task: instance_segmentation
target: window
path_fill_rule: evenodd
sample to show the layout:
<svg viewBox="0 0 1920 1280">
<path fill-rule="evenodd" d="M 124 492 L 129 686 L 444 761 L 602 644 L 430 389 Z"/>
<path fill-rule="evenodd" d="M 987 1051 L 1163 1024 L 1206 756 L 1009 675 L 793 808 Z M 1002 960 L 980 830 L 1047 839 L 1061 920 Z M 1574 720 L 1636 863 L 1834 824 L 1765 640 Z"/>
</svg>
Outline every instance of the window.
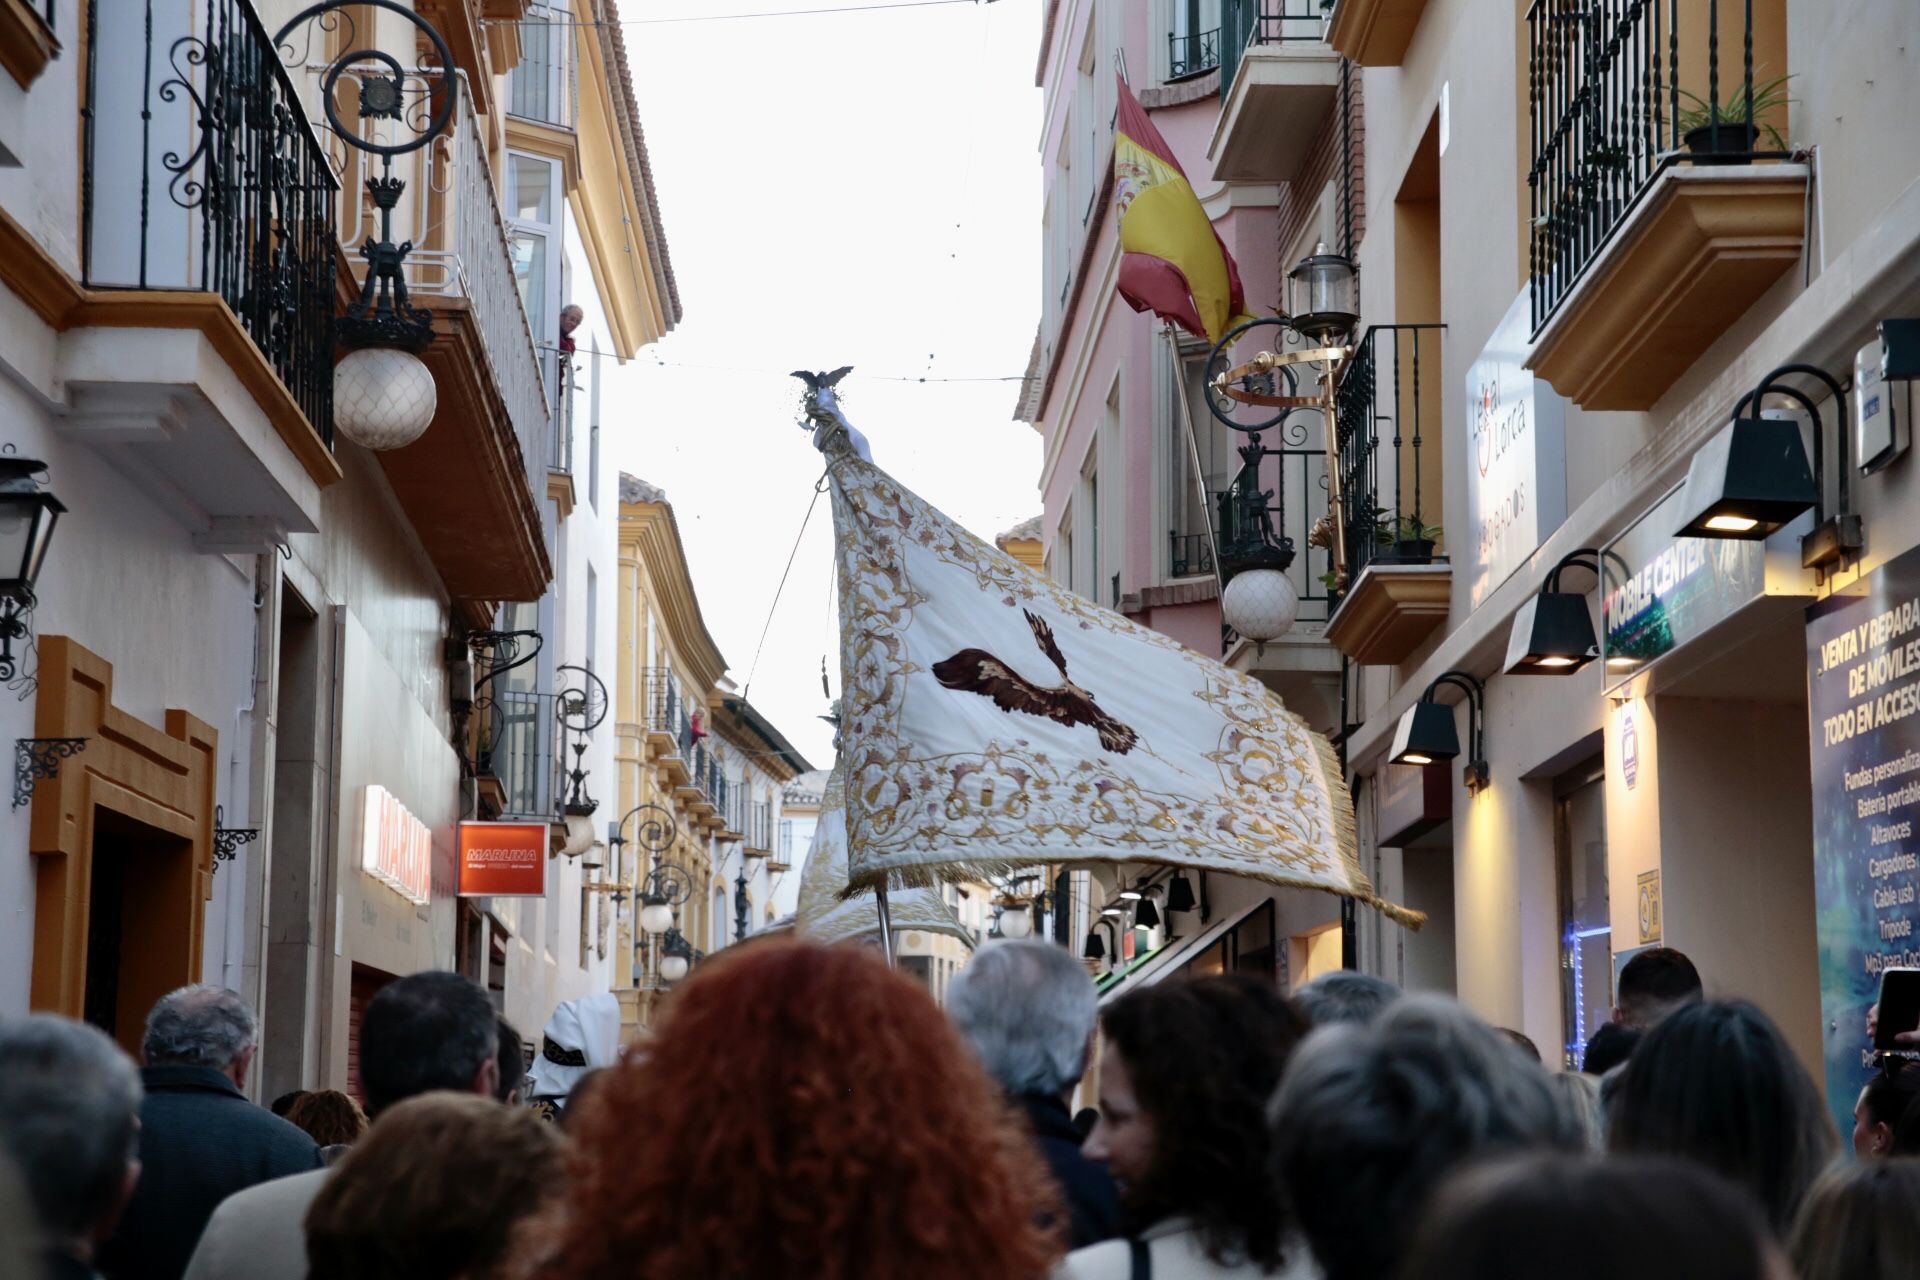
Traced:
<svg viewBox="0 0 1920 1280">
<path fill-rule="evenodd" d="M 561 282 L 559 210 L 561 203 L 558 166 L 550 160 L 516 153 L 509 153 L 509 241 L 512 265 L 536 343 L 554 343 Z"/>
<path fill-rule="evenodd" d="M 595 672 L 595 664 L 598 630 L 598 601 L 597 574 L 590 563 L 586 568 L 586 578 L 584 667 L 590 673 Z"/>
<path fill-rule="evenodd" d="M 543 5 L 533 5 L 520 24 L 521 61 L 509 74 L 509 113 L 516 116 L 571 128 L 571 24 L 565 15 Z"/>
<path fill-rule="evenodd" d="M 1227 428 L 1206 409 L 1204 393 L 1205 351 L 1184 352 L 1180 367 L 1187 404 L 1183 412 L 1167 361 L 1160 361 L 1161 403 L 1156 413 L 1166 473 L 1168 555 L 1167 575 L 1170 579 L 1214 574 L 1214 565 L 1209 529 L 1214 520 L 1219 495 L 1227 489 L 1239 464 Z"/>
<path fill-rule="evenodd" d="M 1170 0 L 1167 79 L 1179 79 L 1199 74 L 1219 65 L 1219 30 L 1221 26 L 1221 0 Z"/>
<path fill-rule="evenodd" d="M 600 353 L 595 339 L 589 354 L 590 377 L 589 400 L 589 461 L 588 496 L 590 507 L 597 513 L 600 482 Z"/>
<path fill-rule="evenodd" d="M 1563 1003 L 1567 1042 L 1564 1061 L 1568 1069 L 1577 1069 L 1587 1038 L 1611 1017 L 1612 952 L 1605 829 L 1604 769 L 1599 761 L 1556 782 L 1555 829 L 1556 858 L 1561 902 Z"/>
</svg>

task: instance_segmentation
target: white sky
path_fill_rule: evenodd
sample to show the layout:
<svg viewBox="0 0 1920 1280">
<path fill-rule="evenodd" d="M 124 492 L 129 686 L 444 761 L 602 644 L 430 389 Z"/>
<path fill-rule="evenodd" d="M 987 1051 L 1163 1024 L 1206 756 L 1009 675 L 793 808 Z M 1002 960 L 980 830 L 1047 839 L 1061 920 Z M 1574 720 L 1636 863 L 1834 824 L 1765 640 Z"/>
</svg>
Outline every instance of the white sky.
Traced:
<svg viewBox="0 0 1920 1280">
<path fill-rule="evenodd" d="M 1041 0 L 875 12 L 627 26 L 626 41 L 685 318 L 679 329 L 615 374 L 611 407 L 602 405 L 615 465 L 667 490 L 685 543 L 703 614 L 737 685 L 745 684 L 763 624 L 822 465 L 797 419 L 800 385 L 786 371 L 856 366 L 840 389 L 848 417 L 869 437 L 877 463 L 984 538 L 1039 512 L 1040 436 L 1012 418 L 1019 382 L 915 383 L 874 377 L 1016 377 L 1024 372 L 1038 316 L 1040 227 L 1039 92 L 1033 85 Z M 819 768 L 833 755 L 819 678 L 823 653 L 838 695 L 838 654 L 829 598 L 831 510 L 823 494 L 807 528 L 751 684 L 751 700 Z M 627 0 L 623 19 L 804 8 L 865 0 Z"/>
</svg>

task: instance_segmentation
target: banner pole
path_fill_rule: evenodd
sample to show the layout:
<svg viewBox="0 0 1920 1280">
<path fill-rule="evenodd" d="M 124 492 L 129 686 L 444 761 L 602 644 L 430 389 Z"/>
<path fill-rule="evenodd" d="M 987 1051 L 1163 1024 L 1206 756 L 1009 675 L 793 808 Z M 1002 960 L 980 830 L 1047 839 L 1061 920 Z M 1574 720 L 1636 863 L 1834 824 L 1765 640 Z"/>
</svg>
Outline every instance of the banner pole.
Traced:
<svg viewBox="0 0 1920 1280">
<path fill-rule="evenodd" d="M 1218 549 L 1214 518 L 1207 490 L 1185 385 L 1184 370 L 1179 354 L 1174 326 L 1169 322 L 1163 327 L 1172 368 L 1174 397 L 1180 409 L 1180 416 L 1192 466 L 1194 484 L 1198 492 L 1216 583 L 1222 585 L 1222 569 Z"/>
<path fill-rule="evenodd" d="M 889 968 L 895 967 L 894 941 L 892 934 L 887 884 L 883 881 L 875 888 L 875 898 L 883 960 Z"/>
</svg>

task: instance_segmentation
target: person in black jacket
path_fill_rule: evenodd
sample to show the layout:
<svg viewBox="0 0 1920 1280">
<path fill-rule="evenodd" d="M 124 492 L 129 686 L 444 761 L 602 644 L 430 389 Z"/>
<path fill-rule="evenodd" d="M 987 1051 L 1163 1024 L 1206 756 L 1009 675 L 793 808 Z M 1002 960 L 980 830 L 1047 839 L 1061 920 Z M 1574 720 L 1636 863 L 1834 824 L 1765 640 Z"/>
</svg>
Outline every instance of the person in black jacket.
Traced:
<svg viewBox="0 0 1920 1280">
<path fill-rule="evenodd" d="M 1120 1235 L 1123 1230 L 1118 1192 L 1105 1167 L 1082 1154 L 1084 1135 L 1069 1110 L 1071 1096 L 1086 1069 L 1097 1019 L 1097 994 L 1086 969 L 1058 945 L 1037 939 L 993 942 L 980 949 L 949 986 L 946 1009 L 990 1072 L 1024 1115 L 1068 1207 L 1070 1243 L 1075 1249 Z"/>
<path fill-rule="evenodd" d="M 100 1268 L 109 1280 L 179 1280 L 214 1209 L 229 1195 L 258 1183 L 322 1167 L 318 1147 L 306 1132 L 247 1100 L 242 1090 L 259 1044 L 253 1012 L 232 991 L 209 985 L 193 985 L 174 991 L 157 1002 L 147 1020 L 143 1049 L 140 1151 L 143 1174 L 120 1225 L 101 1253 Z"/>
</svg>

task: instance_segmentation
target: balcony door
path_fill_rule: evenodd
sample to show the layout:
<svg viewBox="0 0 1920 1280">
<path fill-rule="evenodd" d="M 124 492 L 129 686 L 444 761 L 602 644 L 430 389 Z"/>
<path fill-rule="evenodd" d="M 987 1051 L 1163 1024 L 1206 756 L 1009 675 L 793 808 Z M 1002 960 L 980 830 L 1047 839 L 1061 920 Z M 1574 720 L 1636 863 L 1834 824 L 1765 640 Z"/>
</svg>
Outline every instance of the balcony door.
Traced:
<svg viewBox="0 0 1920 1280">
<path fill-rule="evenodd" d="M 508 153 L 509 245 L 514 273 L 536 345 L 544 350 L 555 345 L 563 282 L 561 219 L 563 199 L 559 164 L 543 157 L 512 152 Z"/>
</svg>

